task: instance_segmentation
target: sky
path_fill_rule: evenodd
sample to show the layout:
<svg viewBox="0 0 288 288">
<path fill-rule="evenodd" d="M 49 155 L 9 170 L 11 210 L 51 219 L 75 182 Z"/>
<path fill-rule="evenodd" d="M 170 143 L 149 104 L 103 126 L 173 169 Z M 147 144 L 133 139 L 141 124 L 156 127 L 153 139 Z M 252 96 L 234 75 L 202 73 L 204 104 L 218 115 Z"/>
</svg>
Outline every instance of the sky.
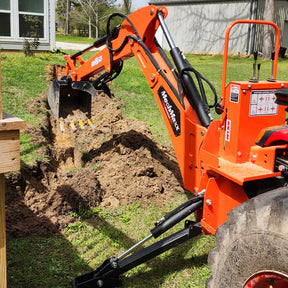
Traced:
<svg viewBox="0 0 288 288">
<path fill-rule="evenodd" d="M 148 5 L 148 2 L 151 0 L 132 0 L 132 11 L 136 10 L 140 8 Z M 121 0 L 117 0 L 116 4 L 117 2 L 117 4 L 121 4 L 124 2 Z"/>
</svg>

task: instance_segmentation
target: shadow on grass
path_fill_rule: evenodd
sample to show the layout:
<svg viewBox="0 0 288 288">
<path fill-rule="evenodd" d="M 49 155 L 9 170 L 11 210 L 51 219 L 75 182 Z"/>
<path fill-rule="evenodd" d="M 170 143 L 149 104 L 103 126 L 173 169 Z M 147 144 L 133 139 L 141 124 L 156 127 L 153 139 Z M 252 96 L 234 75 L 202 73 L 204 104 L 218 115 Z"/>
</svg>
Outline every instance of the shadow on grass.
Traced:
<svg viewBox="0 0 288 288">
<path fill-rule="evenodd" d="M 49 220 L 49 205 L 43 206 L 40 211 L 33 211 L 25 204 L 24 193 L 27 183 L 18 182 L 7 192 L 8 204 L 16 207 L 7 214 L 7 224 L 13 226 L 15 233 L 10 234 L 19 238 L 8 237 L 7 255 L 8 263 L 8 287 L 71 287 L 71 281 L 77 276 L 93 270 L 97 267 L 91 267 L 81 254 L 61 233 L 57 222 Z M 158 257 L 148 262 L 145 269 L 140 268 L 128 273 L 129 278 L 123 276 L 124 282 L 129 287 L 159 287 L 165 280 L 165 276 L 183 269 L 192 265 L 201 266 L 207 263 L 207 255 L 196 257 L 192 259 L 183 259 L 187 252 L 193 244 L 179 248 L 174 248 L 170 254 Z M 90 161 L 99 151 L 103 152 L 112 149 L 117 141 L 130 148 L 137 149 L 145 144 L 150 149 L 152 156 L 173 172 L 179 181 L 178 165 L 167 153 L 159 149 L 156 145 L 151 146 L 151 139 L 131 130 L 128 135 L 119 135 L 109 141 L 97 151 L 91 151 L 85 156 L 90 158 L 85 161 Z M 137 242 L 115 226 L 110 223 L 98 214 L 95 221 L 88 221 L 96 229 L 100 229 L 105 238 L 118 243 L 122 253 Z M 71 208 L 73 213 L 79 213 L 79 203 L 87 203 L 87 199 L 85 199 L 69 185 L 61 185 L 56 190 L 61 199 L 61 205 L 67 203 Z M 50 187 L 44 186 L 40 179 L 44 176 L 39 169 L 29 170 L 24 173 L 34 176 L 30 180 L 29 185 L 33 184 L 42 194 L 49 193 Z M 12 220 L 16 217 L 11 211 L 18 211 L 17 221 Z M 25 227 L 26 223 L 33 224 Z M 87 211 L 92 208 L 86 206 Z"/>
<path fill-rule="evenodd" d="M 177 287 L 189 287 L 188 281 L 196 278 L 194 274 L 198 272 L 203 266 L 207 265 L 208 254 L 185 258 L 185 254 L 191 247 L 191 241 L 189 241 L 180 247 L 175 248 L 171 251 L 169 255 L 161 256 L 151 260 L 145 264 L 147 268 L 140 269 L 128 277 L 122 276 L 121 277 L 126 288 L 149 287 L 161 287 L 164 285 L 166 285 L 162 287 L 169 287 L 169 282 L 172 282 L 170 286 Z M 205 279 L 201 279 L 198 275 L 199 282 L 203 282 L 202 285 L 198 283 L 199 287 L 205 287 Z M 178 273 L 183 270 L 187 270 L 186 275 L 179 275 Z M 177 283 L 178 281 L 182 283 L 181 285 L 172 284 L 173 282 Z M 177 280 L 173 279 L 175 275 Z M 192 280 L 195 282 L 197 280 Z"/>
</svg>

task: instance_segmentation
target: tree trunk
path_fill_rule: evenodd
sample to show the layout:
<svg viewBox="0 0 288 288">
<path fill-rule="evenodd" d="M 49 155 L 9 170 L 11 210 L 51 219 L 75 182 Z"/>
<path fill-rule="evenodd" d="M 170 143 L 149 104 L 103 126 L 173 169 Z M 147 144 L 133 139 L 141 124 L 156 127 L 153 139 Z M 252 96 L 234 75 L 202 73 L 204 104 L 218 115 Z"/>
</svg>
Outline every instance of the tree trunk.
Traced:
<svg viewBox="0 0 288 288">
<path fill-rule="evenodd" d="M 266 60 L 271 59 L 271 53 L 273 50 L 273 27 L 269 25 L 265 25 L 264 27 L 263 44 L 262 50 L 263 54 L 263 59 Z M 264 20 L 274 22 L 274 0 L 265 0 Z"/>
<path fill-rule="evenodd" d="M 130 14 L 131 12 L 131 8 L 132 0 L 124 0 L 123 6 L 124 4 L 124 10 L 125 14 Z"/>
<path fill-rule="evenodd" d="M 92 36 L 91 29 L 92 31 L 91 22 L 91 13 L 92 13 L 91 9 L 92 11 L 91 6 L 91 0 L 89 0 L 89 18 L 88 22 L 89 30 L 89 38 L 92 38 Z"/>
<path fill-rule="evenodd" d="M 67 0 L 66 3 L 66 16 L 65 23 L 65 27 L 64 31 L 65 35 L 68 35 L 69 33 L 69 8 L 70 4 L 69 0 Z"/>
<path fill-rule="evenodd" d="M 95 11 L 96 9 L 95 13 L 96 11 L 95 20 L 95 38 L 98 39 L 99 37 L 99 15 L 98 0 L 96 3 Z"/>
</svg>

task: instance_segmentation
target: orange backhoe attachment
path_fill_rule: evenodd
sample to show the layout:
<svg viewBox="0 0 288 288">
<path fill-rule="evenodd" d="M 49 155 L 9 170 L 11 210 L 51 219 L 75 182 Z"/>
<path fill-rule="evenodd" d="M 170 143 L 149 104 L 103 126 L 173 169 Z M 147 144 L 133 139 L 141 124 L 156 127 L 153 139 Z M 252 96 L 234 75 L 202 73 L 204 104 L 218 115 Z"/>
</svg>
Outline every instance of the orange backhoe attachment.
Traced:
<svg viewBox="0 0 288 288">
<path fill-rule="evenodd" d="M 96 95 L 98 90 L 107 90 L 107 83 L 119 75 L 125 60 L 135 56 L 154 95 L 170 136 L 178 162 L 185 188 L 192 192 L 195 197 L 182 204 L 156 222 L 151 234 L 117 257 L 110 257 L 95 271 L 77 277 L 73 282 L 74 288 L 103 287 L 122 287 L 119 275 L 173 247 L 201 233 L 214 234 L 227 219 L 227 215 L 237 207 L 248 203 L 249 211 L 255 208 L 253 197 L 260 195 L 263 203 L 267 203 L 264 192 L 287 185 L 288 171 L 288 127 L 285 122 L 288 93 L 288 82 L 276 80 L 276 74 L 280 37 L 279 28 L 272 22 L 252 20 L 237 20 L 228 27 L 225 38 L 221 102 L 217 104 L 217 96 L 213 85 L 189 64 L 184 55 L 175 45 L 164 20 L 167 15 L 167 8 L 150 5 L 133 13 L 128 17 L 117 13 L 108 18 L 107 35 L 96 41 L 90 47 L 73 55 L 66 55 L 66 72 L 60 79 L 55 79 L 49 89 L 48 100 L 52 112 L 57 119 L 62 118 L 73 117 L 74 109 L 80 109 L 90 117 L 91 111 L 91 97 Z M 273 53 L 271 78 L 260 82 L 256 73 L 257 52 L 254 53 L 254 77 L 246 81 L 234 81 L 226 84 L 226 73 L 229 33 L 235 24 L 270 25 L 276 30 L 275 53 Z M 137 248 L 152 237 L 156 238 L 184 219 L 196 210 L 196 222 L 186 220 L 183 229 L 129 256 Z M 160 25 L 170 47 L 170 54 L 174 64 L 172 64 L 154 36 Z M 215 96 L 214 103 L 210 106 L 207 101 L 203 81 L 208 84 Z M 93 48 L 103 46 L 107 45 L 86 62 L 81 55 Z M 122 24 L 111 30 L 110 23 L 114 16 L 124 18 Z M 221 116 L 221 120 L 213 120 L 209 110 L 214 107 Z M 253 278 L 247 282 L 248 277 L 240 280 L 242 284 L 253 282 Z M 254 216 L 249 214 L 249 223 L 254 221 Z M 219 288 L 223 286 L 212 284 L 208 287 Z M 281 188 L 276 194 L 283 194 Z M 216 276 L 211 283 L 218 281 Z M 237 222 L 231 215 L 231 221 Z"/>
</svg>

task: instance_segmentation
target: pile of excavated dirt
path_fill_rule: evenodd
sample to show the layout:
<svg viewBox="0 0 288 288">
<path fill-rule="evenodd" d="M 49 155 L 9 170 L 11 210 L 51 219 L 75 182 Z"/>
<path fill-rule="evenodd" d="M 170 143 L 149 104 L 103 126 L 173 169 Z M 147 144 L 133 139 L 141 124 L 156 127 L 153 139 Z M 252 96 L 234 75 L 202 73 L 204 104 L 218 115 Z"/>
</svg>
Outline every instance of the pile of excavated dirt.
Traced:
<svg viewBox="0 0 288 288">
<path fill-rule="evenodd" d="M 50 161 L 39 162 L 33 167 L 23 165 L 19 174 L 11 174 L 6 180 L 6 225 L 8 234 L 13 236 L 40 235 L 48 235 L 65 231 L 66 225 L 76 221 L 71 212 L 77 213 L 81 209 L 90 209 L 97 205 L 115 207 L 126 204 L 140 202 L 144 205 L 153 203 L 160 205 L 176 192 L 184 193 L 180 173 L 172 147 L 161 145 L 154 141 L 150 131 L 144 123 L 124 117 L 119 107 L 120 100 L 116 98 L 110 99 L 105 93 L 100 93 L 96 100 L 92 100 L 92 118 L 93 128 L 86 123 L 83 130 L 78 126 L 75 131 L 66 122 L 62 128 L 47 109 L 47 121 L 43 122 L 40 130 L 29 126 L 24 133 L 32 134 L 32 141 L 42 146 L 42 156 Z M 47 108 L 46 93 L 38 99 L 32 101 L 30 106 L 31 113 L 39 113 Z M 34 107 L 41 107 L 40 111 Z"/>
</svg>

